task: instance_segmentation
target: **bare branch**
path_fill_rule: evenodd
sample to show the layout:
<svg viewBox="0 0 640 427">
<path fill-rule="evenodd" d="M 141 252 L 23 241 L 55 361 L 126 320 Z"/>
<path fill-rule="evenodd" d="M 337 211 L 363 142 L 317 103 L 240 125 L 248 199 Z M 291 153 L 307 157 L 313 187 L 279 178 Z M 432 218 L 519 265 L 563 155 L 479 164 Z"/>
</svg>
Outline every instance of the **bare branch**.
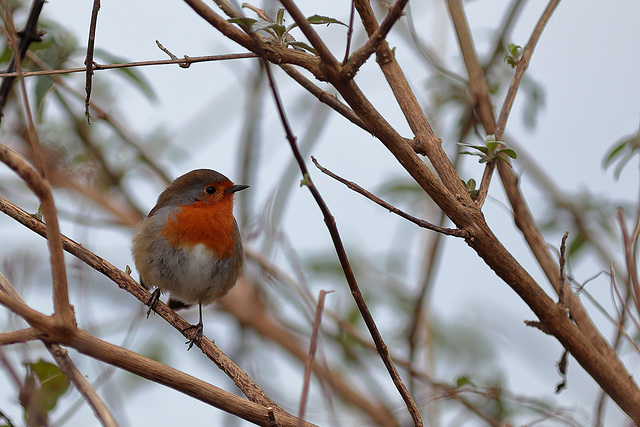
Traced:
<svg viewBox="0 0 640 427">
<path fill-rule="evenodd" d="M 355 51 L 343 66 L 342 74 L 347 78 L 353 78 L 359 69 L 376 50 L 385 39 L 395 23 L 404 15 L 403 11 L 409 0 L 397 0 L 380 25 L 370 36 L 366 43 L 359 49 Z"/>
<path fill-rule="evenodd" d="M 35 340 L 39 339 L 41 335 L 36 329 L 32 328 L 28 328 L 15 331 L 3 332 L 0 333 L 0 346 L 10 345 L 11 344 L 24 343 Z"/>
<path fill-rule="evenodd" d="M 352 37 L 353 37 L 353 31 L 355 11 L 355 4 L 353 0 L 351 2 L 351 8 L 348 28 L 346 45 L 345 50 L 345 55 L 343 61 L 343 65 L 348 60 L 350 53 Z"/>
<path fill-rule="evenodd" d="M 318 163 L 318 162 L 312 155 L 312 160 L 316 167 L 324 173 L 342 183 L 351 189 L 371 200 L 377 204 L 400 216 L 412 222 L 420 227 L 428 229 L 446 235 L 465 238 L 469 237 L 469 233 L 465 230 L 446 228 L 438 226 L 410 215 L 379 198 L 352 181 L 349 181 L 335 174 Z"/>
<path fill-rule="evenodd" d="M 631 240 L 628 232 L 623 212 L 620 208 L 618 211 L 618 220 L 619 222 L 623 240 L 623 245 L 628 275 L 635 298 L 636 309 L 640 315 L 640 285 L 638 276 L 638 272 L 635 255 L 633 248 L 636 242 Z"/>
<path fill-rule="evenodd" d="M 495 134 L 495 120 L 492 101 L 491 100 L 488 87 L 483 70 L 477 58 L 474 43 L 471 36 L 465 14 L 460 0 L 447 0 L 450 15 L 454 25 L 463 58 L 469 78 L 469 84 L 474 104 L 474 108 L 484 128 L 487 135 Z"/>
<path fill-rule="evenodd" d="M 94 0 L 93 5 L 89 31 L 86 57 L 84 62 L 86 67 L 85 86 L 86 97 L 85 100 L 85 114 L 87 121 L 90 125 L 90 99 L 92 87 L 94 47 L 95 43 L 95 35 L 97 24 L 97 20 L 100 7 L 100 0 Z"/>
<path fill-rule="evenodd" d="M 304 419 L 310 383 L 310 377 L 317 347 L 318 336 L 321 323 L 326 293 L 327 294 L 335 291 L 329 291 L 321 290 L 319 294 L 315 317 L 310 343 L 308 356 L 305 362 L 305 370 L 304 375 L 302 396 L 301 396 L 298 416 L 299 422 L 299 426 L 301 426 Z"/>
<path fill-rule="evenodd" d="M 20 40 L 18 44 L 13 43 L 13 54 L 7 67 L 6 72 L 11 73 L 15 70 L 22 61 L 31 43 L 35 41 L 40 41 L 42 33 L 37 30 L 37 23 L 41 12 L 46 0 L 34 0 L 31 7 L 25 26 L 19 34 Z M 15 78 L 18 74 L 7 76 L 0 86 L 0 121 L 4 114 L 3 111 L 5 106 Z M 7 7 L 7 1 L 3 0 L 2 3 L 5 14 L 4 20 L 7 24 L 7 29 L 9 32 L 8 38 L 16 40 L 10 14 L 11 8 Z"/>
<path fill-rule="evenodd" d="M 133 62 L 113 64 L 93 64 L 93 71 L 107 70 L 112 69 L 142 67 L 147 66 L 177 64 L 179 65 L 196 63 L 251 58 L 258 57 L 252 53 L 239 53 L 237 54 L 227 54 L 203 56 L 179 58 L 167 60 L 137 61 Z M 21 73 L 20 77 L 45 76 L 78 73 L 87 71 L 87 67 L 78 67 L 80 68 L 60 69 L 48 69 L 36 71 L 28 71 Z M 15 77 L 19 75 L 17 72 L 5 72 L 0 74 L 0 78 L 7 77 Z"/>
<path fill-rule="evenodd" d="M 271 72 L 269 63 L 264 59 L 265 66 L 276 105 L 281 121 L 294 156 L 303 176 L 303 183 L 310 191 L 321 211 L 330 234 L 343 271 L 352 294 L 365 323 L 376 345 L 377 350 L 395 385 L 402 397 L 416 425 L 421 426 L 422 422 L 418 407 L 402 381 L 374 320 L 368 308 L 352 270 L 338 230 L 334 218 L 311 178 L 305 163 L 297 146 L 296 139 L 290 127 Z"/>
<path fill-rule="evenodd" d="M 553 12 L 561 0 L 551 0 L 537 23 L 518 63 L 515 74 L 512 80 L 500 113 L 495 131 L 490 133 L 495 134 L 497 140 L 501 139 L 505 129 L 507 120 L 509 116 L 516 94 L 523 76 L 527 68 L 536 45 L 543 31 Z"/>
</svg>

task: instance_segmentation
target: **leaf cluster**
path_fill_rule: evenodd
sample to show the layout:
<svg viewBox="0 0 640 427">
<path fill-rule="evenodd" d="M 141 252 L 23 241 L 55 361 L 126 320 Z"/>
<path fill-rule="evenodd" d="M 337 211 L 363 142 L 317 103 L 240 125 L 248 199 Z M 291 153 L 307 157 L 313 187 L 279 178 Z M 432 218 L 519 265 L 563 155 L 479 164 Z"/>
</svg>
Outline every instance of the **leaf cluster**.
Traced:
<svg viewBox="0 0 640 427">
<path fill-rule="evenodd" d="M 488 135 L 486 138 L 486 145 L 476 145 L 464 143 L 458 143 L 459 146 L 470 148 L 477 151 L 467 151 L 460 153 L 463 154 L 472 155 L 480 157 L 479 162 L 482 163 L 489 163 L 497 159 L 504 161 L 508 164 L 508 160 L 501 154 L 503 154 L 513 159 L 517 159 L 517 153 L 512 149 L 505 146 L 504 142 L 496 140 L 494 135 Z"/>
<path fill-rule="evenodd" d="M 514 43 L 509 43 L 507 47 L 507 53 L 505 54 L 504 61 L 515 69 L 520 61 L 522 54 L 522 47 Z"/>
<path fill-rule="evenodd" d="M 279 45 L 285 47 L 292 47 L 299 50 L 305 50 L 317 55 L 315 49 L 303 42 L 297 41 L 290 35 L 290 31 L 299 26 L 296 22 L 289 25 L 285 26 L 285 8 L 279 8 L 276 12 L 275 20 L 266 20 L 261 18 L 255 19 L 246 17 L 229 19 L 228 21 L 243 26 L 248 27 L 250 32 L 265 32 Z M 306 18 L 309 23 L 313 25 L 329 24 L 339 24 L 347 27 L 346 24 L 334 18 L 315 14 Z"/>
</svg>

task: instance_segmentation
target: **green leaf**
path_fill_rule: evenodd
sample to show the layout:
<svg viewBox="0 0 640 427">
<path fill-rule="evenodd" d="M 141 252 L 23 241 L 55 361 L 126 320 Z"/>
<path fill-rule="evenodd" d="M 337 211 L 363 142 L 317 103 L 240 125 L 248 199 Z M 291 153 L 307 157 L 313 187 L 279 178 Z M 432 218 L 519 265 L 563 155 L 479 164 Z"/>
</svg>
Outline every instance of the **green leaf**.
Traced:
<svg viewBox="0 0 640 427">
<path fill-rule="evenodd" d="M 284 23 L 284 19 L 285 9 L 283 8 L 279 8 L 277 11 L 276 15 L 276 19 L 275 22 L 280 25 L 283 25 Z"/>
<path fill-rule="evenodd" d="M 286 47 L 287 46 L 292 46 L 300 48 L 308 51 L 312 53 L 317 56 L 317 52 L 314 48 L 307 44 L 303 42 L 297 41 L 289 41 L 285 42 Z"/>
<path fill-rule="evenodd" d="M 43 395 L 44 402 L 48 410 L 55 408 L 58 398 L 66 392 L 70 384 L 69 380 L 61 371 L 57 365 L 40 359 L 37 363 L 26 364 L 31 372 L 35 374 L 38 378 Z"/>
<path fill-rule="evenodd" d="M 251 27 L 251 31 L 254 32 L 272 30 L 275 36 L 281 36 L 287 32 L 284 26 L 277 23 L 260 20 Z"/>
<path fill-rule="evenodd" d="M 505 154 L 511 158 L 513 159 L 517 159 L 517 153 L 512 149 L 507 148 L 505 149 L 501 149 L 500 152 Z"/>
<path fill-rule="evenodd" d="M 232 18 L 227 20 L 228 22 L 236 24 L 243 26 L 247 26 L 249 27 L 253 26 L 256 22 L 258 22 L 256 19 L 243 17 L 238 17 L 236 18 Z"/>
<path fill-rule="evenodd" d="M 462 387 L 466 385 L 474 385 L 474 384 L 471 380 L 469 375 L 462 375 L 457 378 L 456 379 L 456 387 L 458 388 Z"/>
<path fill-rule="evenodd" d="M 506 62 L 514 68 L 517 66 L 521 58 L 522 52 L 522 48 L 518 45 L 513 43 L 509 43 L 507 48 L 507 52 L 505 55 L 504 61 Z"/>
<path fill-rule="evenodd" d="M 118 68 L 117 71 L 127 78 L 151 101 L 157 101 L 157 97 L 152 87 L 138 70 L 131 68 Z M 104 63 L 112 64 L 128 62 L 125 58 L 114 55 L 101 48 L 96 48 L 94 52 L 94 56 L 101 59 Z"/>
<path fill-rule="evenodd" d="M 34 87 L 34 95 L 35 105 L 37 105 L 37 118 L 41 123 L 44 112 L 45 99 L 50 92 L 54 86 L 54 80 L 49 77 L 41 77 L 43 78 L 38 78 Z"/>
<path fill-rule="evenodd" d="M 346 27 L 348 26 L 344 23 L 334 18 L 318 15 L 317 14 L 306 18 L 308 19 L 306 20 L 311 24 L 317 25 L 324 24 L 328 25 L 333 24 L 338 24 Z"/>
<path fill-rule="evenodd" d="M 311 182 L 308 174 L 306 173 L 305 172 L 303 179 L 301 179 L 300 183 L 300 187 L 305 186 L 310 186 L 311 184 Z"/>
<path fill-rule="evenodd" d="M 19 394 L 20 404 L 23 406 L 25 419 L 29 425 L 41 425 L 46 424 L 49 414 L 56 406 L 58 399 L 65 393 L 69 386 L 70 382 L 57 365 L 40 359 L 37 363 L 25 363 L 27 371 L 25 380 Z"/>
<path fill-rule="evenodd" d="M 585 235 L 581 233 L 579 233 L 570 243 L 568 247 L 568 256 L 572 256 L 578 253 L 583 247 L 587 240 Z"/>
<path fill-rule="evenodd" d="M 623 138 L 616 143 L 613 148 L 605 158 L 603 161 L 603 166 L 606 170 L 614 163 L 617 161 L 618 163 L 614 171 L 614 176 L 616 180 L 618 179 L 623 170 L 631 159 L 639 150 L 638 134 L 632 134 L 631 136 Z"/>
</svg>

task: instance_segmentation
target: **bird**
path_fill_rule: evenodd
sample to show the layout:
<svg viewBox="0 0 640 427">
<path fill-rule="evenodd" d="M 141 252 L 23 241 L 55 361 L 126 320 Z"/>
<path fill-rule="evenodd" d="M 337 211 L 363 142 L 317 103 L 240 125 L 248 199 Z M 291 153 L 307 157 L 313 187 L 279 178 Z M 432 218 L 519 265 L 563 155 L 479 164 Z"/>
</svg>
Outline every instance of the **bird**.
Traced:
<svg viewBox="0 0 640 427">
<path fill-rule="evenodd" d="M 147 317 L 156 306 L 163 291 L 169 293 L 168 307 L 175 310 L 199 304 L 199 322 L 184 329 L 195 329 L 189 344 L 188 351 L 196 343 L 200 344 L 203 334 L 202 307 L 225 295 L 235 284 L 245 266 L 245 256 L 238 225 L 233 215 L 233 200 L 236 192 L 246 189 L 249 185 L 236 185 L 224 175 L 211 169 L 197 169 L 178 177 L 159 195 L 155 207 L 136 225 L 132 239 L 132 253 L 137 270 L 140 276 L 140 284 L 146 289 L 156 288 L 147 301 Z"/>
</svg>

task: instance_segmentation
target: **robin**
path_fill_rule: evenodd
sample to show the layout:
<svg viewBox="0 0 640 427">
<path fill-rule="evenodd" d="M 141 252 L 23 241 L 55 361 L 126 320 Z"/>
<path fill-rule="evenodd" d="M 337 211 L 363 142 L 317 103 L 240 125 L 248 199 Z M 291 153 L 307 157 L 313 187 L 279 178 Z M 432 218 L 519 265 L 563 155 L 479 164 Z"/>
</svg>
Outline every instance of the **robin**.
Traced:
<svg viewBox="0 0 640 427">
<path fill-rule="evenodd" d="M 248 188 L 248 185 L 236 185 L 223 175 L 213 170 L 198 169 L 179 177 L 160 194 L 156 205 L 145 219 L 141 220 L 136 227 L 133 237 L 132 253 L 140 278 L 140 284 L 147 289 L 156 288 L 147 302 L 148 307 L 147 318 L 158 302 L 162 290 L 171 294 L 167 304 L 172 310 L 186 308 L 197 303 L 199 307 L 199 323 L 184 330 L 195 328 L 193 336 L 190 340 L 188 349 L 201 340 L 203 332 L 202 307 L 225 295 L 235 284 L 244 267 L 245 257 L 238 226 L 233 215 L 233 197 L 235 192 Z"/>
</svg>

